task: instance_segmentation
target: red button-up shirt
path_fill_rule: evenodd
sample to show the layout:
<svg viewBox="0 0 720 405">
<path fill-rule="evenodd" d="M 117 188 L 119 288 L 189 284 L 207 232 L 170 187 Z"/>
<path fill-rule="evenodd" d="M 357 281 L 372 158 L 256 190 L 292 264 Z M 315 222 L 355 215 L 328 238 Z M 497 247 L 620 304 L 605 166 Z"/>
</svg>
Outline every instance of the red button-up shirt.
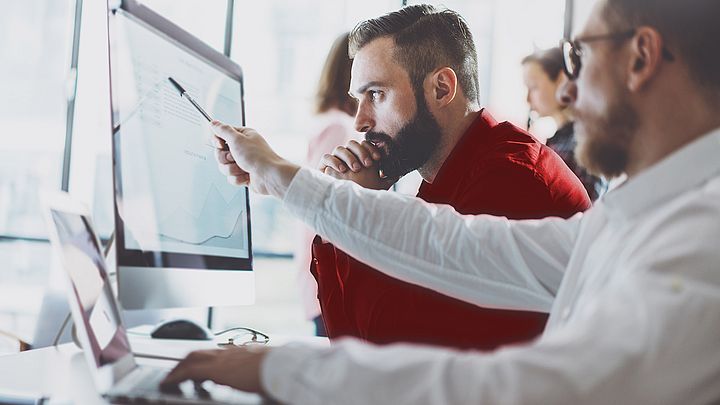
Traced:
<svg viewBox="0 0 720 405">
<path fill-rule="evenodd" d="M 327 332 L 330 338 L 353 336 L 375 343 L 410 342 L 486 350 L 490 350 L 502 345 L 530 340 L 542 332 L 548 315 L 539 313 L 481 308 L 443 295 L 428 289 L 394 279 L 366 265 L 316 237 L 313 243 L 313 261 L 311 271 L 318 283 L 318 295 Z M 569 217 L 590 207 L 590 200 L 580 181 L 556 154 L 524 131 L 507 122 L 498 123 L 484 109 L 455 147 L 441 168 L 432 184 L 423 181 L 417 196 L 430 203 L 449 204 L 462 214 L 489 214 L 516 219 L 530 219 L 551 216 Z"/>
</svg>

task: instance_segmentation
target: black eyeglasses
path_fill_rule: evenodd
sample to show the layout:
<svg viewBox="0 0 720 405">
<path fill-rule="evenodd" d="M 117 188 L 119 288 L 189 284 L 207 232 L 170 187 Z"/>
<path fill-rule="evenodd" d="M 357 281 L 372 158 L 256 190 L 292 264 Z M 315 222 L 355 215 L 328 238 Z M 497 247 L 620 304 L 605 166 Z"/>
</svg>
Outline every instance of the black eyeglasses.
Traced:
<svg viewBox="0 0 720 405">
<path fill-rule="evenodd" d="M 250 328 L 240 327 L 237 327 L 229 329 L 216 333 L 215 335 L 221 335 L 233 331 L 242 331 L 227 339 L 228 342 L 218 343 L 218 347 L 239 346 L 244 346 L 256 344 L 269 344 L 270 337 L 266 334 Z"/>
<path fill-rule="evenodd" d="M 633 29 L 625 31 L 612 33 L 588 36 L 577 38 L 573 40 L 565 39 L 561 40 L 561 47 L 563 55 L 563 66 L 566 74 L 570 80 L 575 80 L 579 75 L 581 67 L 581 57 L 583 52 L 581 44 L 605 40 L 610 40 L 615 41 L 631 39 L 636 33 L 636 29 Z M 674 61 L 674 56 L 664 46 L 662 52 L 665 59 L 669 61 Z"/>
</svg>

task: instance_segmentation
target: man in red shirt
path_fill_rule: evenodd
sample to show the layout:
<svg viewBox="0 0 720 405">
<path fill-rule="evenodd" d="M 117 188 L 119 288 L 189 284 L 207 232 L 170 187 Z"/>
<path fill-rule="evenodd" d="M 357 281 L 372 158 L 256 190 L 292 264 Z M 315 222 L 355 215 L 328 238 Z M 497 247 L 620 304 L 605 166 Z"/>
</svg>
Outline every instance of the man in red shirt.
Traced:
<svg viewBox="0 0 720 405">
<path fill-rule="evenodd" d="M 322 163 L 324 172 L 339 178 L 348 179 L 368 188 L 385 189 L 406 173 L 417 169 L 424 180 L 417 196 L 431 203 L 451 204 L 459 213 L 500 215 L 515 219 L 527 219 L 554 216 L 568 217 L 590 207 L 590 201 L 581 183 L 556 154 L 522 130 L 507 122 L 497 123 L 487 111 L 479 108 L 476 51 L 465 22 L 456 13 L 439 11 L 430 6 L 413 6 L 361 24 L 351 33 L 351 53 L 354 57 L 350 92 L 359 102 L 355 129 L 365 133 L 366 142 L 353 142 L 324 157 Z M 318 296 L 329 337 L 355 336 L 375 343 L 410 342 L 489 350 L 505 344 L 531 340 L 543 330 L 547 314 L 481 308 L 387 276 L 349 256 L 333 245 L 316 238 L 313 244 L 312 272 L 318 283 Z"/>
</svg>

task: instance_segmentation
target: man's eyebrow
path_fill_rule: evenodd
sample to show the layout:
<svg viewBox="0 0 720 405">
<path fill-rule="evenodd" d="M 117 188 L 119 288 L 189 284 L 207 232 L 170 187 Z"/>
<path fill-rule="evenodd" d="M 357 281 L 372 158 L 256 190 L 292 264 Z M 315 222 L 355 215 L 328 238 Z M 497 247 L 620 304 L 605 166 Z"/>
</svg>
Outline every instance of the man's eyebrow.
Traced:
<svg viewBox="0 0 720 405">
<path fill-rule="evenodd" d="M 366 92 L 369 88 L 374 87 L 383 87 L 386 85 L 382 82 L 378 81 L 372 81 L 365 84 L 359 88 L 354 93 L 351 89 L 348 93 L 351 97 L 356 98 L 357 98 L 356 94 L 360 95 Z"/>
</svg>

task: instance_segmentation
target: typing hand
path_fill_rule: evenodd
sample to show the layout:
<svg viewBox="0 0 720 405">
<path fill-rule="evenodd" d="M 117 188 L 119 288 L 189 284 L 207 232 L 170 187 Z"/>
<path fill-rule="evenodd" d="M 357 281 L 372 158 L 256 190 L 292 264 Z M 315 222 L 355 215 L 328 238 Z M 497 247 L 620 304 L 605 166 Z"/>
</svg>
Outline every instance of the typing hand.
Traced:
<svg viewBox="0 0 720 405">
<path fill-rule="evenodd" d="M 347 146 L 339 146 L 334 150 L 332 154 L 325 154 L 320 161 L 319 170 L 326 174 L 339 179 L 350 180 L 366 188 L 381 190 L 387 190 L 399 179 L 395 178 L 388 178 L 382 175 L 378 168 L 378 164 L 381 157 L 380 151 L 373 145 L 367 141 L 359 142 L 353 140 L 349 142 Z"/>
<path fill-rule="evenodd" d="M 199 383 L 209 380 L 222 385 L 226 385 L 243 391 L 263 394 L 260 378 L 260 367 L 265 356 L 271 348 L 264 346 L 248 346 L 246 347 L 233 347 L 226 349 L 196 351 L 191 353 L 183 360 L 169 373 L 161 384 L 161 389 L 165 391 L 172 389 L 182 382 L 189 380 Z"/>
</svg>

